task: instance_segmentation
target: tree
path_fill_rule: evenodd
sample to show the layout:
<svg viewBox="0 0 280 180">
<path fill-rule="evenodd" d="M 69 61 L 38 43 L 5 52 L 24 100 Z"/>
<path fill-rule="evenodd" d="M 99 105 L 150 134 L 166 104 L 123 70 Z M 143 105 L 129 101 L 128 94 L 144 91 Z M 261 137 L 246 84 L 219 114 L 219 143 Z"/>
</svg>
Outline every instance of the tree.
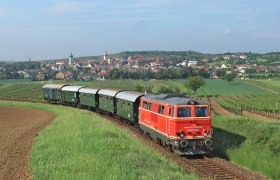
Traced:
<svg viewBox="0 0 280 180">
<path fill-rule="evenodd" d="M 203 77 L 197 76 L 192 76 L 194 77 L 189 77 L 185 83 L 185 85 L 186 87 L 192 89 L 196 94 L 197 89 L 201 88 L 200 87 L 205 85 L 206 83 Z"/>
<path fill-rule="evenodd" d="M 229 73 L 225 75 L 224 75 L 222 79 L 228 81 L 230 83 L 233 81 L 237 74 L 234 72 L 230 72 L 232 73 Z"/>
</svg>

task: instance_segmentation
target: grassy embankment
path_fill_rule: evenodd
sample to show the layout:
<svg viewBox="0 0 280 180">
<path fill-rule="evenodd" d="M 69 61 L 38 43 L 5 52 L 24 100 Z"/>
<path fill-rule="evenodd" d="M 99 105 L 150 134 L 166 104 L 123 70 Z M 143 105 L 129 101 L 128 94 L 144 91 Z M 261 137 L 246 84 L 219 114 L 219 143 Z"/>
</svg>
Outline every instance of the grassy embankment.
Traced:
<svg viewBox="0 0 280 180">
<path fill-rule="evenodd" d="M 115 126 L 110 122 L 92 112 L 67 107 L 50 105 L 25 103 L 5 102 L 0 102 L 0 106 L 19 106 L 38 109 L 42 109 L 57 114 L 57 119 L 51 123 L 48 127 L 39 133 L 34 142 L 30 158 L 30 169 L 35 179 L 197 179 L 194 175 L 187 172 L 174 163 L 160 153 L 153 149 L 148 147 L 130 134 L 128 131 Z"/>
<path fill-rule="evenodd" d="M 235 163 L 261 173 L 270 178 L 275 179 L 280 179 L 280 173 L 279 169 L 280 159 L 280 122 L 275 122 L 259 121 L 251 119 L 240 117 L 235 116 L 231 117 L 221 116 L 212 116 L 212 124 L 214 128 L 214 153 L 218 154 L 231 161 Z"/>
</svg>

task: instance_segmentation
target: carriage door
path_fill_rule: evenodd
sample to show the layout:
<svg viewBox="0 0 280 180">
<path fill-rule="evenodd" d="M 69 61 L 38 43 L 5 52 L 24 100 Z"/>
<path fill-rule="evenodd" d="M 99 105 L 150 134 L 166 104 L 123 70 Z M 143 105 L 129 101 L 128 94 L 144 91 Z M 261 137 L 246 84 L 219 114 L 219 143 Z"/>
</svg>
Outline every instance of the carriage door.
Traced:
<svg viewBox="0 0 280 180">
<path fill-rule="evenodd" d="M 170 120 L 171 122 L 173 115 L 174 117 L 174 107 L 170 106 L 168 108 L 168 117 L 166 121 L 167 121 L 166 124 L 166 131 L 169 136 L 170 134 Z"/>
</svg>

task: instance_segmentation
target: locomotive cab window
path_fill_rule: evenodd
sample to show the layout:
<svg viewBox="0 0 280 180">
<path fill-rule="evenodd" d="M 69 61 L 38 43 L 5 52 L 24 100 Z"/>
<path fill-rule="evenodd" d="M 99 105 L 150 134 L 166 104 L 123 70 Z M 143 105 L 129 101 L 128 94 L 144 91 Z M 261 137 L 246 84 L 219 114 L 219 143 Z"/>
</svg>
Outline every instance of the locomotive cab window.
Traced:
<svg viewBox="0 0 280 180">
<path fill-rule="evenodd" d="M 196 117 L 207 117 L 208 116 L 208 112 L 207 107 L 203 106 L 201 107 L 195 107 L 195 111 Z"/>
<path fill-rule="evenodd" d="M 189 107 L 179 107 L 177 110 L 177 117 L 190 117 L 191 116 L 191 112 Z"/>
</svg>

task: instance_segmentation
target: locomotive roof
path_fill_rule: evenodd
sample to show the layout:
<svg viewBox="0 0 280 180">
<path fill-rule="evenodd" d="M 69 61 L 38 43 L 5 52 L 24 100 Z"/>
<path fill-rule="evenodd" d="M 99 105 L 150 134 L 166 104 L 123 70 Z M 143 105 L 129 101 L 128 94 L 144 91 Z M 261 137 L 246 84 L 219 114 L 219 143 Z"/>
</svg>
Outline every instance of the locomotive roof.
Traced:
<svg viewBox="0 0 280 180">
<path fill-rule="evenodd" d="M 137 99 L 138 98 L 144 95 L 144 93 L 133 91 L 121 91 L 123 92 L 119 92 L 116 96 L 116 98 L 126 100 L 131 102 L 135 102 Z"/>
<path fill-rule="evenodd" d="M 180 95 L 170 94 L 164 94 L 156 95 L 150 94 L 142 97 L 144 100 L 148 100 L 157 102 L 165 104 L 176 105 L 184 105 L 191 104 L 191 101 L 194 101 L 194 104 L 197 105 L 204 105 L 208 104 L 202 101 L 197 100 L 193 100 L 195 99 L 185 97 Z"/>
<path fill-rule="evenodd" d="M 62 91 L 66 91 L 77 92 L 79 89 L 85 87 L 83 86 L 66 86 L 62 88 Z"/>
<path fill-rule="evenodd" d="M 80 91 L 78 92 L 84 93 L 93 94 L 97 94 L 97 92 L 101 89 L 89 88 L 82 88 L 78 90 Z"/>
<path fill-rule="evenodd" d="M 117 93 L 123 91 L 123 90 L 109 89 L 100 89 L 98 92 L 98 94 L 110 96 L 114 97 Z"/>
<path fill-rule="evenodd" d="M 41 88 L 46 89 L 60 89 L 65 86 L 69 86 L 65 84 L 47 84 L 45 85 Z"/>
</svg>

